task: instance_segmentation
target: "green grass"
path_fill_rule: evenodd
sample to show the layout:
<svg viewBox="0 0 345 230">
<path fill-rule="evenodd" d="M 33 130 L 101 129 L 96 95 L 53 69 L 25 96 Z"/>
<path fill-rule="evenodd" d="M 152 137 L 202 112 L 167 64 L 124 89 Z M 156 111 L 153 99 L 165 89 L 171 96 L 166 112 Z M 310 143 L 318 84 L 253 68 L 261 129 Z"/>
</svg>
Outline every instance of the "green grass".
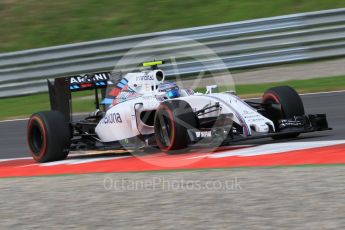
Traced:
<svg viewBox="0 0 345 230">
<path fill-rule="evenodd" d="M 317 79 L 299 80 L 295 80 L 280 82 L 261 84 L 249 85 L 251 84 L 245 85 L 239 85 L 236 88 L 236 92 L 240 95 L 262 94 L 266 90 L 271 87 L 283 85 L 288 85 L 296 89 L 299 93 L 322 92 L 338 90 L 345 90 L 345 76 L 339 76 L 337 77 L 321 78 Z"/>
<path fill-rule="evenodd" d="M 139 0 L 122 1 L 116 0 L 38 0 L 1 0 L 0 5 L 0 52 L 4 52 L 63 44 L 135 34 L 205 25 L 235 21 L 303 12 L 345 7 L 345 1 L 337 0 L 246 0 L 242 1 L 234 0 L 191 0 L 187 1 L 177 0 L 153 0 L 149 1 Z"/>
<path fill-rule="evenodd" d="M 37 111 L 49 110 L 49 99 L 48 94 L 44 93 L 45 94 L 39 94 L 27 96 L 8 98 L 4 99 L 0 99 L 0 119 L 11 118 L 15 118 L 26 117 L 30 114 Z"/>
<path fill-rule="evenodd" d="M 48 93 L 41 93 L 39 94 L 0 99 L 0 119 L 13 118 L 18 118 L 27 117 L 31 115 L 32 113 L 40 111 L 50 110 L 50 106 L 49 97 Z M 73 93 L 72 102 L 73 107 L 72 108 L 73 112 L 90 112 L 94 110 L 94 106 L 93 101 L 90 96 L 93 92 L 89 91 L 80 92 Z"/>
<path fill-rule="evenodd" d="M 236 93 L 241 96 L 244 97 L 256 96 L 260 95 L 269 88 L 272 87 L 284 85 L 288 85 L 296 89 L 300 93 L 320 92 L 338 90 L 345 90 L 345 76 L 338 76 L 336 77 L 328 77 L 315 79 L 299 80 L 295 80 L 279 82 L 268 83 L 258 84 L 248 84 L 236 85 Z M 220 86 L 219 89 L 220 92 L 229 89 L 229 87 L 225 85 L 226 86 Z M 197 88 L 196 91 L 198 92 L 205 93 L 205 88 Z"/>
<path fill-rule="evenodd" d="M 271 87 L 282 85 L 288 85 L 293 87 L 300 93 L 341 90 L 345 90 L 345 76 L 338 76 L 336 77 L 332 77 L 304 80 L 297 80 L 272 83 L 237 85 L 236 88 L 237 94 L 244 97 L 260 96 L 266 90 Z M 27 117 L 34 112 L 48 110 L 50 109 L 48 93 L 43 93 L 41 94 L 1 99 L 0 100 L 0 119 Z M 90 112 L 94 110 L 93 98 L 89 96 L 93 94 L 92 91 L 73 93 L 73 112 Z"/>
</svg>

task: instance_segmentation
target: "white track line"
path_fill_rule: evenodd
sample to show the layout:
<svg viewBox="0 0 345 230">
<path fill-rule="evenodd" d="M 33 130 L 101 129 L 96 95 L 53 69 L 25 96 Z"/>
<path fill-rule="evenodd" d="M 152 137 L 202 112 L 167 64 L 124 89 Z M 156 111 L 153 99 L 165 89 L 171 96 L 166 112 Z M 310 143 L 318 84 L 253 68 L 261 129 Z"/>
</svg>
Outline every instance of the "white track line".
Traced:
<svg viewBox="0 0 345 230">
<path fill-rule="evenodd" d="M 235 150 L 232 150 L 219 153 L 212 154 L 207 157 L 214 158 L 220 158 L 232 156 L 252 156 L 270 154 L 275 154 L 287 152 L 291 151 L 295 151 L 315 148 L 331 146 L 341 144 L 345 144 L 345 140 L 340 140 L 336 141 L 327 141 L 305 142 L 295 142 L 277 143 L 261 145 L 255 147 Z"/>
<path fill-rule="evenodd" d="M 117 160 L 130 157 L 132 156 L 126 156 L 116 157 L 112 156 L 114 157 L 103 157 L 99 158 L 77 159 L 70 159 L 59 161 L 54 162 L 44 163 L 39 164 L 39 166 L 45 167 L 47 166 L 64 165 L 71 165 L 89 163 L 101 161 L 112 160 Z"/>
<path fill-rule="evenodd" d="M 315 95 L 321 95 L 328 94 L 341 93 L 345 93 L 345 90 L 339 90 L 337 91 L 320 92 L 310 93 L 306 93 L 298 94 L 302 96 Z M 261 99 L 261 97 L 257 97 L 253 98 L 246 98 L 243 100 L 254 100 Z"/>
<path fill-rule="evenodd" d="M 0 162 L 3 162 L 17 160 L 23 160 L 32 159 L 32 157 L 22 157 L 20 158 L 12 158 L 0 159 Z"/>
<path fill-rule="evenodd" d="M 0 123 L 10 122 L 19 121 L 24 121 L 30 119 L 28 118 L 22 118 L 18 119 L 13 119 L 5 120 L 1 120 Z"/>
<path fill-rule="evenodd" d="M 51 162 L 47 163 L 35 163 L 26 165 L 18 166 L 19 168 L 24 167 L 36 166 L 45 167 L 55 166 L 62 165 L 73 165 L 80 164 L 91 163 L 100 161 L 115 160 L 131 157 L 129 156 L 123 156 L 121 157 L 104 157 L 100 158 L 76 159 L 68 159 L 60 161 Z"/>
<path fill-rule="evenodd" d="M 241 157 L 250 156 L 254 156 L 270 154 L 277 154 L 286 152 L 303 150 L 323 147 L 332 146 L 341 144 L 345 144 L 345 140 L 338 140 L 334 141 L 327 141 L 305 142 L 296 142 L 278 143 L 268 144 L 250 147 L 242 149 L 232 150 L 228 150 L 216 153 L 210 154 L 206 153 L 200 156 L 192 157 L 188 157 L 185 159 L 206 158 L 204 157 L 213 158 L 221 158 L 235 156 Z M 43 167 L 61 165 L 69 165 L 82 164 L 100 161 L 116 160 L 133 157 L 134 156 L 121 156 L 119 157 L 107 157 L 79 159 L 68 159 L 60 161 L 39 164 L 37 163 L 19 166 L 17 167 L 26 167 L 36 165 Z M 9 161 L 19 160 L 24 159 L 31 159 L 31 157 L 22 157 L 24 158 L 0 159 L 0 162 Z"/>
<path fill-rule="evenodd" d="M 344 93 L 345 91 L 345 90 L 339 90 L 337 91 L 333 91 L 319 92 L 311 93 L 307 93 L 299 94 L 303 96 L 310 95 L 320 95 L 325 94 L 340 93 Z"/>
</svg>

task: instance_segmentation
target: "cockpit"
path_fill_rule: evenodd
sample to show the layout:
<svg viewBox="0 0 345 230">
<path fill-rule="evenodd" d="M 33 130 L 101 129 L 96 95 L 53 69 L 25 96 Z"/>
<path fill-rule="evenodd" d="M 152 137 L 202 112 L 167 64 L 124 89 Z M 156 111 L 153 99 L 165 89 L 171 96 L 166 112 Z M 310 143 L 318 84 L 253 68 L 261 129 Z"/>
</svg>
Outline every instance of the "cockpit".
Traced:
<svg viewBox="0 0 345 230">
<path fill-rule="evenodd" d="M 145 95 L 150 95 L 154 96 L 159 100 L 164 101 L 162 100 L 172 99 L 185 96 L 188 96 L 194 93 L 193 90 L 182 89 L 174 82 L 165 81 L 165 75 L 163 70 L 157 69 L 157 65 L 164 63 L 160 61 L 154 61 L 156 62 L 143 63 L 143 66 L 146 67 L 150 66 L 152 68 L 149 70 L 135 72 L 131 72 L 115 76 L 112 80 L 113 84 L 108 84 L 107 90 L 106 97 L 102 102 L 102 104 L 107 105 L 113 105 L 139 97 Z"/>
</svg>

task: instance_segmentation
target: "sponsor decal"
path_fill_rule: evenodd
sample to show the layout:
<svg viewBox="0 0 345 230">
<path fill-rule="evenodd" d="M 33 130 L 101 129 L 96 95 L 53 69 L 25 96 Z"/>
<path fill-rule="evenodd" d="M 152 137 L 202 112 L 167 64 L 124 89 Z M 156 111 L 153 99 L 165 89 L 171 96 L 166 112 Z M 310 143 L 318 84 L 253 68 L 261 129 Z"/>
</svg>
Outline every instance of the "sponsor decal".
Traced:
<svg viewBox="0 0 345 230">
<path fill-rule="evenodd" d="M 101 123 L 103 124 L 107 124 L 122 123 L 122 119 L 119 113 L 111 113 L 107 115 L 102 119 Z"/>
<path fill-rule="evenodd" d="M 202 138 L 211 137 L 212 136 L 212 132 L 210 131 L 199 131 L 195 132 L 195 133 L 198 138 Z"/>
<path fill-rule="evenodd" d="M 107 82 L 105 81 L 109 80 L 109 73 L 96 73 L 92 75 L 82 75 L 70 77 L 69 80 L 70 84 L 79 84 L 88 83 L 104 81 Z"/>
<path fill-rule="evenodd" d="M 136 81 L 145 81 L 154 80 L 154 77 L 153 76 L 145 75 L 143 76 L 138 76 L 136 77 Z"/>
</svg>

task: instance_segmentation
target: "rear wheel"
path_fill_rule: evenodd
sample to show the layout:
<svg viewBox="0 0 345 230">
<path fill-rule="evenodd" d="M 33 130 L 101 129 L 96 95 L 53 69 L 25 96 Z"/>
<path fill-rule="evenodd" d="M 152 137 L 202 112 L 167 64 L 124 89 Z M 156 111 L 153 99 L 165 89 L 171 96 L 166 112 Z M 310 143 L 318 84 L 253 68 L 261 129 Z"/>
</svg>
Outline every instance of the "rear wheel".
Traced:
<svg viewBox="0 0 345 230">
<path fill-rule="evenodd" d="M 187 148 L 189 141 L 187 129 L 196 128 L 197 124 L 197 118 L 191 107 L 187 102 L 180 100 L 173 100 L 171 101 L 163 102 L 159 107 L 155 115 L 154 125 L 155 133 L 155 137 L 157 144 L 162 151 L 170 153 L 176 153 Z"/>
<path fill-rule="evenodd" d="M 302 116 L 305 114 L 302 100 L 298 93 L 292 88 L 288 86 L 280 86 L 271 88 L 264 93 L 262 102 L 266 104 L 272 104 L 276 106 L 280 107 L 280 109 L 268 109 L 267 113 L 267 117 L 273 121 L 275 125 L 276 131 L 278 127 L 278 120 L 283 119 L 287 119 L 292 118 L 295 116 Z M 291 134 L 284 134 L 273 136 L 273 139 L 278 139 L 293 138 L 299 136 L 300 133 L 295 133 Z"/>
<path fill-rule="evenodd" d="M 69 124 L 65 120 L 65 118 L 63 114 L 57 111 L 46 111 L 44 112 L 40 112 L 33 114 L 29 120 L 27 128 L 27 140 L 30 151 L 32 156 L 34 160 L 41 163 L 66 159 L 69 152 L 71 135 L 70 130 Z"/>
</svg>

